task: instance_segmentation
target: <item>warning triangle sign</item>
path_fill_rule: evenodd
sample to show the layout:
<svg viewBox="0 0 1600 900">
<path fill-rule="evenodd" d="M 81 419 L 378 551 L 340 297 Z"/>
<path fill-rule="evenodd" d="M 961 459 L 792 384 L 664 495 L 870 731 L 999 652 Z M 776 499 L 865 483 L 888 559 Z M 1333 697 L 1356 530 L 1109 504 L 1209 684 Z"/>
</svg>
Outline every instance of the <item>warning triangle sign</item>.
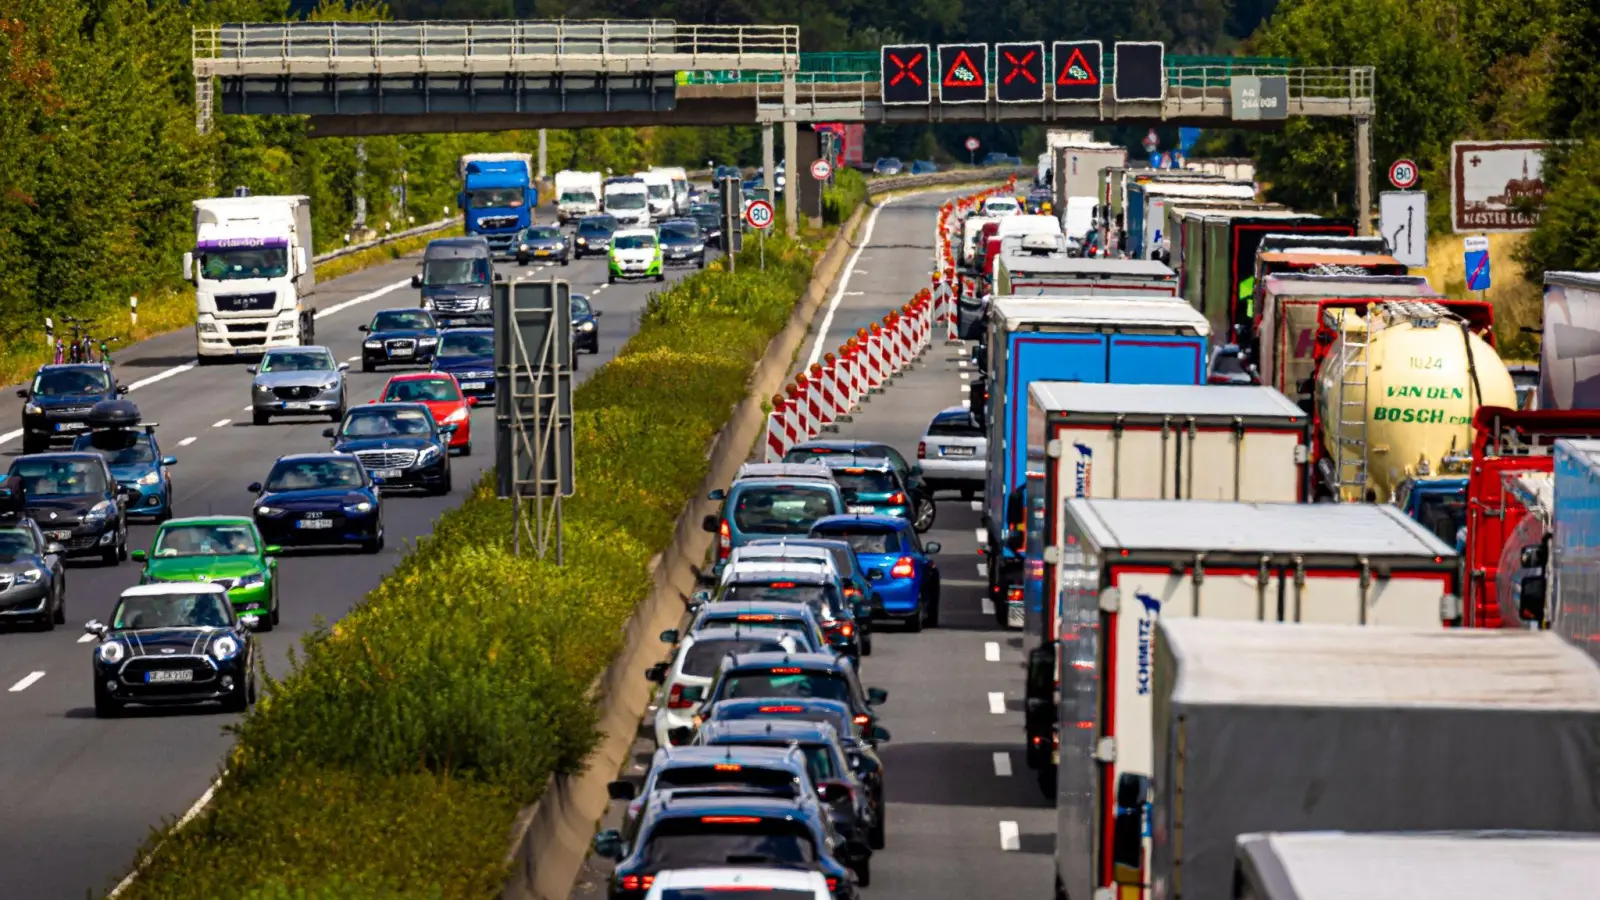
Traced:
<svg viewBox="0 0 1600 900">
<path fill-rule="evenodd" d="M 1062 68 L 1056 80 L 1058 85 L 1099 85 L 1098 76 L 1090 67 L 1084 56 L 1081 48 L 1074 48 L 1071 55 Z"/>
<path fill-rule="evenodd" d="M 956 57 L 945 74 L 942 81 L 943 86 L 952 88 L 971 87 L 980 87 L 985 85 L 982 68 L 974 64 L 966 50 L 961 50 Z"/>
</svg>

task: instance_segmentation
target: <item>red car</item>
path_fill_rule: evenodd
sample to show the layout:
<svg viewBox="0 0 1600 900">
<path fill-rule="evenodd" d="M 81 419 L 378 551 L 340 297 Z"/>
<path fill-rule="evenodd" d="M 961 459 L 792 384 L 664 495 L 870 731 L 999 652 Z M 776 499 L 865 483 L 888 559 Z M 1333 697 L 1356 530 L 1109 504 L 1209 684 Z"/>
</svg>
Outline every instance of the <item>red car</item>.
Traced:
<svg viewBox="0 0 1600 900">
<path fill-rule="evenodd" d="M 458 426 L 450 438 L 450 448 L 463 456 L 470 456 L 472 447 L 470 410 L 477 405 L 477 399 L 464 396 L 455 377 L 447 373 L 419 372 L 394 375 L 389 379 L 379 399 L 370 402 L 414 402 L 426 405 L 439 425 L 454 424 Z"/>
</svg>

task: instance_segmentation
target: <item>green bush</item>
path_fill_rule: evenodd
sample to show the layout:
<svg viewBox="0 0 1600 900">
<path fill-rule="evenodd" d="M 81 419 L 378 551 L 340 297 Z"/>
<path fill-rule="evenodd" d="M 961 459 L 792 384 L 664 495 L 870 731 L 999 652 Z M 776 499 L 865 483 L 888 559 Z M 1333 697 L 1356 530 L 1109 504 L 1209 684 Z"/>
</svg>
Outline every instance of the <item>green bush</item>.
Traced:
<svg viewBox="0 0 1600 900">
<path fill-rule="evenodd" d="M 575 774 L 599 737 L 589 689 L 620 649 L 622 627 L 651 587 L 649 560 L 667 546 L 679 515 L 707 472 L 706 450 L 745 395 L 751 367 L 786 321 L 811 275 L 815 250 L 780 236 L 769 236 L 762 271 L 753 242 L 740 255 L 733 275 L 719 263 L 652 296 L 637 335 L 574 394 L 577 492 L 565 507 L 565 567 L 510 554 L 511 505 L 494 497 L 491 473 L 340 623 L 306 636 L 286 678 L 268 684 L 263 701 L 240 723 L 227 777 L 209 810 L 160 846 L 126 897 L 175 899 L 232 896 L 267 899 L 488 897 L 503 884 L 505 843 L 517 810 L 537 797 L 552 773 Z"/>
<path fill-rule="evenodd" d="M 824 211 L 823 216 L 825 224 L 840 225 L 844 223 L 857 207 L 867 200 L 867 183 L 862 173 L 851 167 L 841 167 L 835 170 L 833 185 L 824 191 L 823 200 Z"/>
</svg>

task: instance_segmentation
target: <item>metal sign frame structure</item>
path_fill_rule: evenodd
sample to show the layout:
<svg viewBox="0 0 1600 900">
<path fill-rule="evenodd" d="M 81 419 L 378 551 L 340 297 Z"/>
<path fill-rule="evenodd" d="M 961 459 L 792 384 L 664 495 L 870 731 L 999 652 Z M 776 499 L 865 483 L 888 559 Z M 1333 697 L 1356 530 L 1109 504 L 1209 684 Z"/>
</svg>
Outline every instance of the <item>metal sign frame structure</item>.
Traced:
<svg viewBox="0 0 1600 900">
<path fill-rule="evenodd" d="M 1051 97 L 1056 103 L 1099 103 L 1103 98 L 1104 80 L 1103 76 L 1104 60 L 1102 41 L 1057 41 L 1053 43 L 1050 63 Z M 1075 54 L 1083 59 L 1088 74 L 1093 80 L 1092 85 L 1063 85 L 1060 81 L 1061 76 Z M 1083 87 L 1084 96 L 1063 96 L 1062 87 Z M 1091 49 L 1094 59 L 1091 64 L 1085 52 Z M 1063 60 L 1062 50 L 1070 48 Z M 1088 91 L 1092 87 L 1092 96 Z"/>
<path fill-rule="evenodd" d="M 997 70 L 994 77 L 994 97 L 999 104 L 1038 104 L 1044 102 L 1046 95 L 1045 80 L 1051 77 L 1045 64 L 1045 45 L 1043 41 L 1031 42 L 1011 42 L 995 43 L 994 50 Z M 1007 99 L 1001 95 L 1011 80 L 1020 76 L 1037 77 L 1030 87 L 1030 95 L 1019 99 Z M 998 69 L 1010 65 L 1012 71 L 1002 74 Z M 1031 70 L 1027 66 L 1030 61 L 1036 64 Z"/>
<path fill-rule="evenodd" d="M 989 57 L 990 44 L 953 43 L 937 45 L 935 57 L 938 63 L 938 73 L 934 79 L 938 100 L 941 105 L 979 104 L 988 102 L 991 95 L 990 88 Z M 947 68 L 951 70 L 963 59 L 975 70 L 980 83 L 971 85 L 946 85 Z M 959 92 L 955 97 L 946 97 L 946 90 L 961 92 L 976 92 L 979 96 L 962 97 Z M 946 51 L 952 52 L 947 64 Z M 973 59 L 974 52 L 978 54 L 979 59 Z"/>
<path fill-rule="evenodd" d="M 553 545 L 557 565 L 564 564 L 562 499 L 572 496 L 575 486 L 572 401 L 573 361 L 570 282 L 553 278 L 546 280 L 525 279 L 496 283 L 494 291 L 495 361 L 496 474 L 499 497 L 514 500 L 512 553 L 520 554 L 524 536 L 540 560 L 547 556 Z M 527 516 L 530 499 L 532 519 Z"/>
<path fill-rule="evenodd" d="M 1165 66 L 1165 47 L 1163 42 L 1118 41 L 1113 45 L 1115 68 L 1113 80 L 1113 98 L 1118 102 L 1162 102 L 1165 98 L 1166 81 Z M 1155 47 L 1159 49 L 1156 65 L 1157 76 L 1159 80 L 1159 89 L 1157 94 L 1153 96 L 1143 95 L 1123 96 L 1121 90 L 1123 78 L 1125 73 L 1132 77 L 1130 67 L 1123 66 L 1122 51 L 1124 47 Z"/>
<path fill-rule="evenodd" d="M 901 44 L 897 45 L 881 45 L 880 50 L 880 65 L 881 101 L 885 106 L 906 106 L 929 105 L 933 96 L 933 50 L 930 44 Z M 919 74 L 914 70 L 920 62 L 922 79 L 920 84 L 922 99 L 914 100 L 889 100 L 889 89 L 897 85 L 900 79 L 908 77 L 915 83 Z M 893 56 L 898 63 L 901 57 L 891 51 L 916 51 L 914 55 L 907 55 L 905 64 L 894 73 L 887 72 L 884 63 Z"/>
</svg>

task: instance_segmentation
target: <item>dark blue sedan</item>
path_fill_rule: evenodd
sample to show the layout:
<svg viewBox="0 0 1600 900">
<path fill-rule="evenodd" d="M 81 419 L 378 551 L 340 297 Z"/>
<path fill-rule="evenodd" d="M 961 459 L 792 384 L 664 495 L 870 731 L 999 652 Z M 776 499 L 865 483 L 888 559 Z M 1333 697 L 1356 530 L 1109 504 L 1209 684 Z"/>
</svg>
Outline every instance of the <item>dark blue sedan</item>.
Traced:
<svg viewBox="0 0 1600 900">
<path fill-rule="evenodd" d="M 448 494 L 452 486 L 448 443 L 457 426 L 453 424 L 438 425 L 426 405 L 419 403 L 377 403 L 355 408 L 348 412 L 338 429 L 325 429 L 324 436 L 332 440 L 334 453 L 353 454 L 378 483 L 393 487 L 420 488 L 434 495 Z"/>
<path fill-rule="evenodd" d="M 491 328 L 451 329 L 442 335 L 432 370 L 455 376 L 464 395 L 478 399 L 480 403 L 493 399 L 495 394 L 494 365 L 494 334 Z"/>
<path fill-rule="evenodd" d="M 257 496 L 252 515 L 265 543 L 282 546 L 315 546 L 357 544 L 368 552 L 377 552 L 385 546 L 380 494 L 376 482 L 356 458 L 344 453 L 318 453 L 283 456 L 274 463 L 265 483 L 252 483 L 248 490 Z"/>
<path fill-rule="evenodd" d="M 386 309 L 377 312 L 370 324 L 361 326 L 359 330 L 367 334 L 362 347 L 362 371 L 371 372 L 376 366 L 389 364 L 426 365 L 434 359 L 440 339 L 437 324 L 429 311 L 417 308 Z"/>
<path fill-rule="evenodd" d="M 594 310 L 587 296 L 582 294 L 572 294 L 570 298 L 571 306 L 571 319 L 574 352 L 599 353 L 598 332 L 598 318 L 603 314 L 599 311 Z"/>
<path fill-rule="evenodd" d="M 851 545 L 882 603 L 882 612 L 885 616 L 903 619 L 914 632 L 938 625 L 940 601 L 940 575 L 931 557 L 940 551 L 938 542 L 922 543 L 910 522 L 899 517 L 846 514 L 819 518 L 810 531 L 810 537 L 845 540 Z"/>
</svg>

